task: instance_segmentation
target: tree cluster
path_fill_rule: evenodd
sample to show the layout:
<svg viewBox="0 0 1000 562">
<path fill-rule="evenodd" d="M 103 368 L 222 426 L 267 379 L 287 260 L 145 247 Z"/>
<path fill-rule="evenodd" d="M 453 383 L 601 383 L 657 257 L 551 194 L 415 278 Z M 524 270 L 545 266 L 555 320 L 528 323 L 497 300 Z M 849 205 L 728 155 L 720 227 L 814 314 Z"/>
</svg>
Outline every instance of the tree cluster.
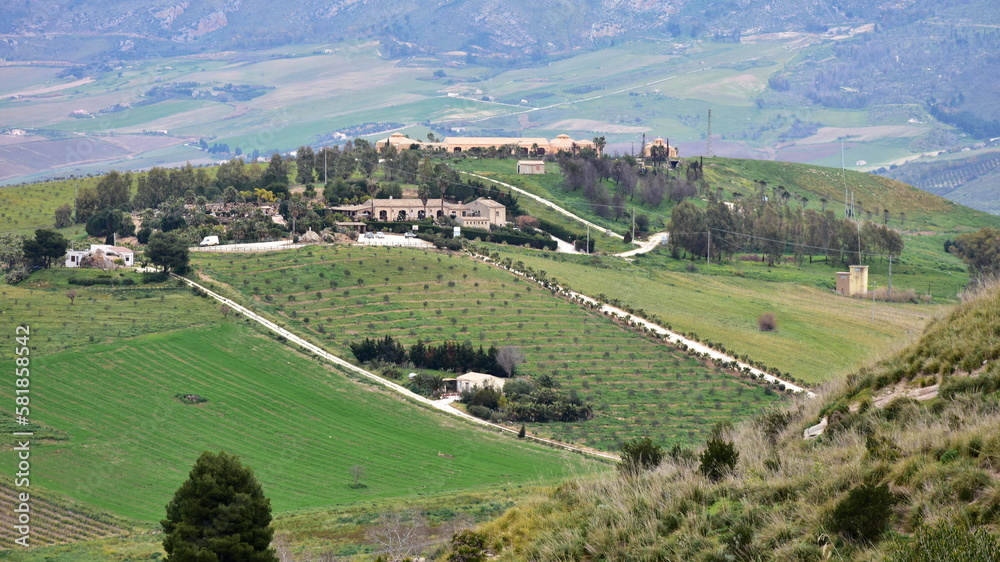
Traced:
<svg viewBox="0 0 1000 562">
<path fill-rule="evenodd" d="M 460 400 L 467 405 L 470 413 L 484 419 L 496 422 L 540 423 L 555 422 L 570 422 L 587 420 L 593 418 L 593 407 L 580 398 L 576 392 L 564 393 L 558 390 L 558 385 L 546 374 L 531 380 L 521 378 L 509 380 L 501 391 L 488 387 L 475 389 L 463 392 Z"/>
<path fill-rule="evenodd" d="M 444 371 L 459 372 L 475 371 L 500 376 L 507 376 L 506 371 L 497 362 L 498 350 L 494 345 L 485 351 L 481 346 L 477 349 L 469 342 L 445 341 L 438 345 L 426 344 L 420 339 L 406 350 L 403 345 L 387 334 L 381 339 L 366 338 L 360 342 L 351 342 L 350 347 L 357 360 L 363 363 L 375 361 L 402 365 L 408 361 L 415 367 Z"/>
<path fill-rule="evenodd" d="M 986 227 L 977 231 L 960 235 L 953 240 L 946 241 L 944 245 L 945 250 L 961 258 L 967 265 L 971 276 L 978 277 L 987 277 L 1000 275 L 1000 229 Z"/>
<path fill-rule="evenodd" d="M 897 231 L 871 221 L 837 219 L 832 211 L 819 212 L 789 204 L 790 194 L 786 197 L 779 194 L 779 202 L 755 198 L 743 198 L 733 205 L 710 198 L 707 209 L 702 209 L 688 201 L 678 204 L 672 212 L 668 226 L 671 250 L 676 257 L 700 258 L 709 256 L 718 260 L 730 258 L 738 252 L 758 253 L 771 265 L 779 261 L 784 254 L 792 253 L 799 264 L 808 256 L 810 264 L 816 255 L 823 255 L 825 259 L 833 258 L 845 263 L 858 262 L 863 254 L 877 254 L 881 256 L 899 256 L 905 247 L 902 237 Z M 781 188 L 777 193 L 788 193 Z"/>
</svg>

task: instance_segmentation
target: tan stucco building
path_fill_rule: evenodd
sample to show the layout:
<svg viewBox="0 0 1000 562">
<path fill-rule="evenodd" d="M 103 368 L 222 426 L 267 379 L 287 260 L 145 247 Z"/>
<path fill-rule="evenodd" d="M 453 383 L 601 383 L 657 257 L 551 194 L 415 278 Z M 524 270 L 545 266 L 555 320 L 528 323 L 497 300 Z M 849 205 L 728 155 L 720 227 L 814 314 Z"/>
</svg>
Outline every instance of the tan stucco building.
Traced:
<svg viewBox="0 0 1000 562">
<path fill-rule="evenodd" d="M 545 174 L 545 162 L 540 160 L 521 160 L 517 162 L 517 174 Z"/>
<path fill-rule="evenodd" d="M 461 153 L 476 149 L 500 148 L 504 146 L 514 146 L 518 155 L 540 156 L 547 154 L 555 154 L 561 151 L 575 153 L 586 148 L 597 150 L 592 140 L 575 140 L 565 134 L 558 135 L 555 139 L 507 137 L 448 137 L 440 142 L 431 142 L 415 140 L 397 132 L 384 139 L 376 141 L 376 147 L 380 149 L 388 144 L 400 150 L 410 149 L 415 145 L 423 149 L 440 149 L 450 153 Z"/>
<path fill-rule="evenodd" d="M 645 158 L 651 158 L 654 147 L 666 147 L 667 151 L 667 158 L 670 160 L 674 160 L 678 159 L 678 151 L 676 146 L 671 146 L 662 138 L 657 138 L 649 142 L 643 147 L 642 156 Z"/>
<path fill-rule="evenodd" d="M 331 211 L 353 218 L 381 221 L 415 221 L 430 217 L 448 216 L 456 220 L 462 227 L 489 229 L 491 225 L 502 226 L 506 223 L 506 207 L 501 203 L 485 198 L 477 199 L 468 203 L 454 203 L 438 199 L 428 199 L 426 205 L 420 199 L 403 198 L 399 199 L 374 199 L 354 205 L 331 207 Z"/>
<path fill-rule="evenodd" d="M 850 272 L 836 272 L 836 292 L 846 296 L 862 296 L 866 294 L 868 289 L 868 266 L 856 265 L 849 266 Z"/>
</svg>

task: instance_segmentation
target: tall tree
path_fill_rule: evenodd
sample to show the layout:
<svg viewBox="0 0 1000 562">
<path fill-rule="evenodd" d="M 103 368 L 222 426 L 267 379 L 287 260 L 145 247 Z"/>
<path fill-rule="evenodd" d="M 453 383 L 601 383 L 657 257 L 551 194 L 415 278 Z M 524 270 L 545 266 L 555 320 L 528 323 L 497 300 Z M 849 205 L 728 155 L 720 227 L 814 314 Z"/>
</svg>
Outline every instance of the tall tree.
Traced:
<svg viewBox="0 0 1000 562">
<path fill-rule="evenodd" d="M 284 187 L 283 192 L 287 193 L 287 188 L 289 181 L 289 174 L 288 165 L 279 153 L 274 153 L 271 158 L 268 166 L 264 173 L 261 184 L 265 188 L 276 192 L 273 186 L 279 185 Z"/>
<path fill-rule="evenodd" d="M 96 186 L 96 190 L 99 203 L 99 209 L 117 208 L 129 203 L 133 178 L 130 172 L 123 174 L 113 170 L 101 178 Z"/>
<path fill-rule="evenodd" d="M 707 223 L 704 211 L 700 209 L 687 200 L 676 206 L 672 212 L 668 226 L 670 245 L 677 249 L 683 250 L 691 255 L 692 259 L 705 252 Z"/>
<path fill-rule="evenodd" d="M 314 182 L 315 154 L 311 146 L 300 146 L 296 152 L 296 159 L 297 183 L 304 184 L 308 184 Z"/>
<path fill-rule="evenodd" d="M 54 261 L 66 255 L 68 244 L 67 238 L 53 230 L 40 229 L 35 231 L 34 239 L 25 239 L 22 248 L 24 257 L 28 262 L 48 269 Z"/>
<path fill-rule="evenodd" d="M 205 452 L 196 461 L 186 481 L 179 488 L 166 508 L 166 519 L 160 521 L 165 535 L 163 542 L 167 562 L 216 561 L 277 562 L 274 550 L 270 548 L 273 533 L 270 502 L 250 468 L 243 466 L 237 457 L 223 452 L 216 454 Z"/>
<path fill-rule="evenodd" d="M 526 360 L 524 353 L 519 347 L 513 346 L 504 346 L 497 351 L 496 360 L 497 365 L 501 367 L 508 377 L 513 376 L 516 372 L 517 367 Z"/>
<path fill-rule="evenodd" d="M 72 207 L 68 204 L 64 204 L 56 209 L 54 215 L 56 228 L 62 228 L 70 226 L 73 224 L 72 215 Z"/>
<path fill-rule="evenodd" d="M 156 232 L 150 236 L 148 245 L 145 251 L 145 257 L 155 265 L 163 267 L 165 271 L 183 272 L 187 268 L 189 261 L 189 252 L 187 246 L 181 238 L 174 232 Z"/>
</svg>

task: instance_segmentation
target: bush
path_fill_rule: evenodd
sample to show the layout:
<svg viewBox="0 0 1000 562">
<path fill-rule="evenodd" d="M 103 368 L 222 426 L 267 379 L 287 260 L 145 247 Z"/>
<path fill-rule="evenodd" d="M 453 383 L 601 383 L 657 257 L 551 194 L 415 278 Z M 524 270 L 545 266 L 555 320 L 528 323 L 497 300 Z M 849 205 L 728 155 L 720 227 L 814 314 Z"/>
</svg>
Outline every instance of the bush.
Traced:
<svg viewBox="0 0 1000 562">
<path fill-rule="evenodd" d="M 481 419 L 489 421 L 493 412 L 490 409 L 484 406 L 476 405 L 472 405 L 468 407 L 468 412 L 472 415 Z"/>
<path fill-rule="evenodd" d="M 68 278 L 67 282 L 72 285 L 87 286 L 101 285 L 118 286 L 130 286 L 135 284 L 134 280 L 130 278 L 116 278 L 111 276 L 103 275 L 95 278 L 87 277 L 80 277 L 72 276 Z"/>
<path fill-rule="evenodd" d="M 169 274 L 164 271 L 159 272 L 146 272 L 142 273 L 142 284 L 157 283 L 161 283 L 167 281 L 169 278 Z"/>
<path fill-rule="evenodd" d="M 777 322 L 775 314 L 771 312 L 765 312 L 760 315 L 757 322 L 759 330 L 765 332 L 777 331 Z"/>
<path fill-rule="evenodd" d="M 739 455 L 735 448 L 733 442 L 722 439 L 721 435 L 716 434 L 707 441 L 706 448 L 701 454 L 699 471 L 713 482 L 717 482 L 735 469 Z"/>
<path fill-rule="evenodd" d="M 637 438 L 625 443 L 622 447 L 621 456 L 621 461 L 618 466 L 620 472 L 627 475 L 634 475 L 647 470 L 651 470 L 657 467 L 663 459 L 664 453 L 662 447 L 653 444 L 650 438 L 645 437 L 641 438 Z"/>
<path fill-rule="evenodd" d="M 485 535 L 472 530 L 465 530 L 453 535 L 451 542 L 452 551 L 448 559 L 449 562 L 484 562 L 487 558 L 486 539 Z"/>
<path fill-rule="evenodd" d="M 872 542 L 876 539 L 887 529 L 892 507 L 896 503 L 896 499 L 885 483 L 878 485 L 866 483 L 851 490 L 846 497 L 838 503 L 831 517 L 830 528 L 848 540 L 863 542 Z"/>
<path fill-rule="evenodd" d="M 996 553 L 1000 553 L 1000 537 L 983 528 L 973 530 L 943 525 L 936 527 L 920 527 L 910 541 L 895 541 L 887 559 L 893 562 L 912 562 L 958 560 L 981 561 L 999 560 Z"/>
</svg>

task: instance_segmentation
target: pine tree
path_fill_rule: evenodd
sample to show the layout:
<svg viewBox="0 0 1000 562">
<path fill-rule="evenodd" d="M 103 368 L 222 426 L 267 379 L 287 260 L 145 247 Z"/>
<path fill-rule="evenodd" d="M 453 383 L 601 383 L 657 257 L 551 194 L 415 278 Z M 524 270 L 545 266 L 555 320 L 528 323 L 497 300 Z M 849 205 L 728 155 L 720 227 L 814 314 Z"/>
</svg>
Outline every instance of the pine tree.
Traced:
<svg viewBox="0 0 1000 562">
<path fill-rule="evenodd" d="M 277 562 L 274 550 L 269 548 L 273 535 L 270 501 L 264 494 L 251 469 L 242 465 L 237 457 L 223 452 L 216 454 L 204 452 L 195 463 L 188 480 L 184 482 L 166 507 L 167 518 L 161 521 L 165 536 L 163 543 L 168 562 L 234 560 L 253 562 Z"/>
</svg>

